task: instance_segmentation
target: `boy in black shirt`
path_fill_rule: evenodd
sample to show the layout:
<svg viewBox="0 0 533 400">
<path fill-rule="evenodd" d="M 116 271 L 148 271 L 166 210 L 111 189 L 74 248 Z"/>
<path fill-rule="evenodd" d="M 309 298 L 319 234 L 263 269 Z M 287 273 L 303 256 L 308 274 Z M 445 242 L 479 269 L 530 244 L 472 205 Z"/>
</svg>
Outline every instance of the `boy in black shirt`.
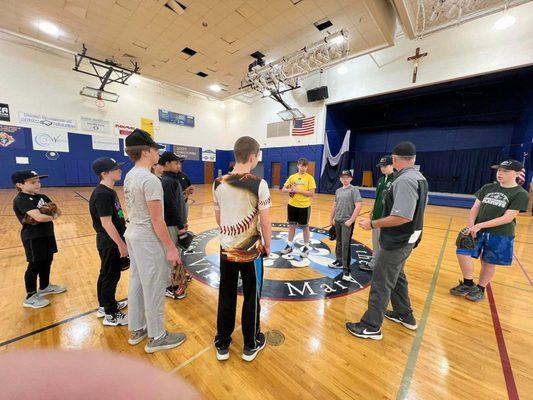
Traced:
<svg viewBox="0 0 533 400">
<path fill-rule="evenodd" d="M 97 285 L 97 293 L 99 304 L 99 308 L 97 312 L 97 317 L 104 317 L 103 325 L 109 326 L 128 325 L 127 316 L 119 311 L 127 306 L 127 301 L 116 302 L 115 296 L 117 285 L 120 278 L 122 266 L 128 264 L 128 252 L 124 237 L 124 233 L 126 229 L 124 214 L 116 192 L 113 189 L 116 182 L 121 179 L 121 168 L 124 163 L 117 163 L 113 158 L 103 157 L 94 161 L 92 165 L 93 170 L 100 177 L 100 183 L 93 192 L 89 201 L 89 210 L 92 218 L 93 226 L 97 234 L 96 238 L 97 248 L 101 261 L 101 267 Z"/>
<path fill-rule="evenodd" d="M 50 301 L 41 296 L 66 292 L 66 287 L 50 284 L 49 280 L 53 254 L 57 252 L 57 247 L 54 232 L 53 221 L 59 216 L 59 212 L 53 215 L 45 215 L 38 210 L 47 203 L 51 203 L 50 198 L 43 194 L 37 194 L 41 187 L 40 179 L 47 178 L 47 175 L 40 175 L 30 170 L 22 170 L 12 174 L 12 181 L 19 192 L 13 201 L 13 209 L 18 219 L 22 223 L 21 238 L 25 250 L 28 266 L 25 275 L 25 284 L 27 295 L 22 306 L 32 308 L 41 308 L 49 305 Z M 39 277 L 39 290 L 37 290 L 37 277 Z"/>
</svg>

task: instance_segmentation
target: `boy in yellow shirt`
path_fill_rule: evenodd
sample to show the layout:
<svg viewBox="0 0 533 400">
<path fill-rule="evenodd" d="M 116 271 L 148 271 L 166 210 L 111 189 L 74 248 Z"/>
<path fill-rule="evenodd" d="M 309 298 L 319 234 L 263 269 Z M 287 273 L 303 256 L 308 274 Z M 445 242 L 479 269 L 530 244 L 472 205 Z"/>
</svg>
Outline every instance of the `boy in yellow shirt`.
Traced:
<svg viewBox="0 0 533 400">
<path fill-rule="evenodd" d="M 314 195 L 316 187 L 315 181 L 313 176 L 307 173 L 308 161 L 305 157 L 298 160 L 298 172 L 290 176 L 284 184 L 282 191 L 289 192 L 289 199 L 287 212 L 289 227 L 289 233 L 287 245 L 281 252 L 283 254 L 290 254 L 293 250 L 293 241 L 295 234 L 297 225 L 301 227 L 303 231 L 304 242 L 304 246 L 301 250 L 302 256 L 307 257 L 310 250 L 310 231 L 308 226 L 311 209 L 311 200 Z"/>
</svg>

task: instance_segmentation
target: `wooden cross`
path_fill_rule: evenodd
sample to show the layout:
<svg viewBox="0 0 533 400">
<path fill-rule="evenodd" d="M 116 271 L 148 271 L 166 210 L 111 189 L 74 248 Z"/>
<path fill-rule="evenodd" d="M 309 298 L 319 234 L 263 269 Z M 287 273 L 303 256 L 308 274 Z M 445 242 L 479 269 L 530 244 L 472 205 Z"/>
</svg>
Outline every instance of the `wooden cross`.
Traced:
<svg viewBox="0 0 533 400">
<path fill-rule="evenodd" d="M 421 54 L 419 46 L 416 50 L 415 55 L 411 56 L 407 58 L 407 61 L 413 61 L 414 63 L 414 68 L 412 78 L 412 83 L 416 83 L 419 62 L 418 60 L 424 57 L 429 53 L 426 52 Z"/>
</svg>

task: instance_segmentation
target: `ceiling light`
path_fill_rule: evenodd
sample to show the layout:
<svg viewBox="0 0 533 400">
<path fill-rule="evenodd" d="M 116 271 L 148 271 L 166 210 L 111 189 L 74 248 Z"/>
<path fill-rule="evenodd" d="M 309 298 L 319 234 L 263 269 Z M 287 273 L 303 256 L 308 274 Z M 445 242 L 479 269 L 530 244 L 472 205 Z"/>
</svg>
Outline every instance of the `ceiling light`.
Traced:
<svg viewBox="0 0 533 400">
<path fill-rule="evenodd" d="M 221 102 L 220 104 L 219 102 L 219 108 L 224 109 L 226 108 L 226 104 Z"/>
<path fill-rule="evenodd" d="M 510 27 L 515 23 L 516 19 L 513 15 L 505 14 L 497 20 L 494 25 L 493 28 L 497 30 L 504 30 Z"/>
<path fill-rule="evenodd" d="M 348 67 L 347 69 L 346 65 L 342 64 L 337 70 L 338 74 L 343 75 L 347 73 L 348 71 Z"/>
<path fill-rule="evenodd" d="M 43 32 L 53 36 L 58 36 L 60 31 L 58 27 L 54 24 L 50 22 L 46 21 L 40 21 L 38 25 L 39 29 Z"/>
<path fill-rule="evenodd" d="M 329 40 L 329 43 L 335 44 L 339 44 L 343 43 L 346 39 L 344 35 L 340 34 L 341 35 L 336 36 Z"/>
<path fill-rule="evenodd" d="M 222 88 L 220 85 L 216 84 L 212 84 L 209 88 L 211 91 L 215 92 L 219 92 L 223 89 Z"/>
</svg>

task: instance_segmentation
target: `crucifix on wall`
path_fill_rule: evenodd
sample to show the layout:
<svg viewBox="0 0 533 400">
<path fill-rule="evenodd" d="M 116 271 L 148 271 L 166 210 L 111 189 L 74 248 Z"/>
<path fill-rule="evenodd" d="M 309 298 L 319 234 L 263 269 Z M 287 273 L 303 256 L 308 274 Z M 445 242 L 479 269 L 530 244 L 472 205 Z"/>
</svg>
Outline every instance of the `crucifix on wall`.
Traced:
<svg viewBox="0 0 533 400">
<path fill-rule="evenodd" d="M 418 70 L 419 60 L 424 57 L 428 54 L 427 52 L 423 53 L 420 53 L 420 49 L 419 46 L 416 50 L 415 55 L 411 56 L 407 58 L 407 61 L 410 61 L 414 63 L 414 66 L 412 78 L 412 83 L 416 83 L 417 75 Z"/>
</svg>

